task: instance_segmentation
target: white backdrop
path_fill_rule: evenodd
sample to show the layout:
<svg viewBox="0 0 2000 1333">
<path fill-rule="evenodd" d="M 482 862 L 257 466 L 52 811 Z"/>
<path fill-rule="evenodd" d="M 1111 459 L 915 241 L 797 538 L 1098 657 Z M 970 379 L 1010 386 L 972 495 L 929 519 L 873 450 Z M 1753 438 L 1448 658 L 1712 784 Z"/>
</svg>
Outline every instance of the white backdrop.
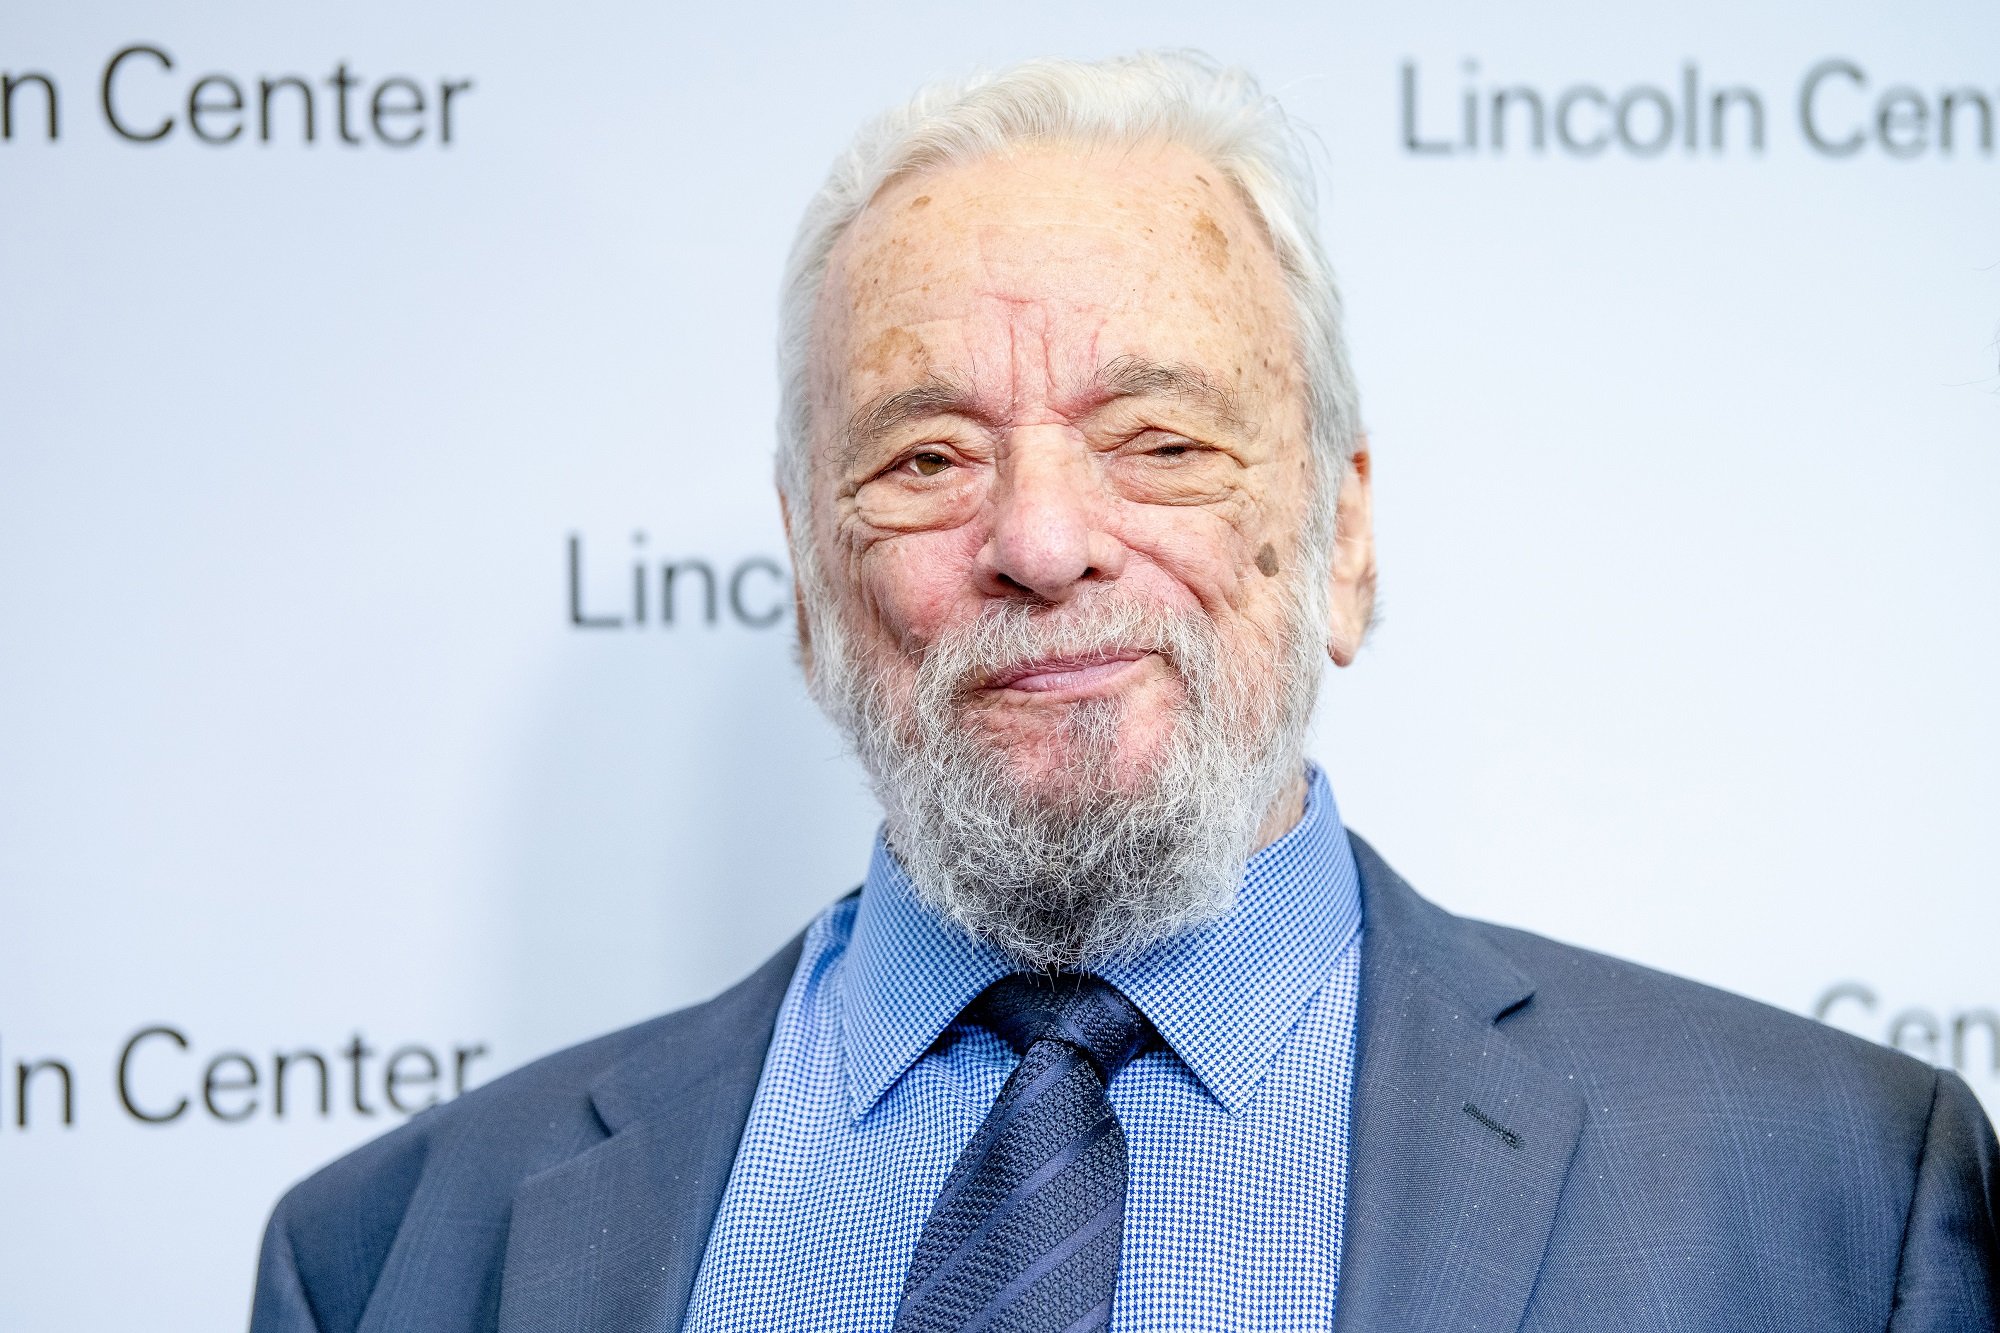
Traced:
<svg viewBox="0 0 2000 1333">
<path fill-rule="evenodd" d="M 874 814 L 855 770 L 796 682 L 769 469 L 775 283 L 796 213 L 854 124 L 931 75 L 1033 55 L 1192 44 L 1254 67 L 1325 143 L 1325 233 L 1344 279 L 1377 468 L 1386 621 L 1361 663 L 1329 684 L 1317 744 L 1349 820 L 1434 899 L 1731 987 L 1956 1066 L 1999 1108 L 2000 720 L 1990 665 L 2000 653 L 2000 125 L 2000 9 L 1964 4 L 1410 4 L 618 5 L 67 6 L 0 4 L 0 674 L 0 1328 L 197 1330 L 241 1324 L 263 1215 L 285 1184 L 421 1104 L 572 1041 L 712 993 L 860 877 Z M 575 616 L 628 618 L 634 555 L 653 588 L 645 626 L 577 626 Z M 674 624 L 659 624 L 661 566 L 676 565 Z"/>
</svg>

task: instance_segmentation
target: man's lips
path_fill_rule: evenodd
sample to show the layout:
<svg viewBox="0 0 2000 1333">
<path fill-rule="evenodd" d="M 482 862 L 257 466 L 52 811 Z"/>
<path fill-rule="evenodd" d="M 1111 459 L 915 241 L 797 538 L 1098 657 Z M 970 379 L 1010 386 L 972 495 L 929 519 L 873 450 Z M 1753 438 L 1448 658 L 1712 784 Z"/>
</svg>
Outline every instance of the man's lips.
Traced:
<svg viewBox="0 0 2000 1333">
<path fill-rule="evenodd" d="M 992 676 L 984 685 L 988 690 L 1014 690 L 1033 693 L 1085 692 L 1108 684 L 1150 653 L 1132 650 L 1073 657 L 1039 659 L 1016 664 Z"/>
</svg>

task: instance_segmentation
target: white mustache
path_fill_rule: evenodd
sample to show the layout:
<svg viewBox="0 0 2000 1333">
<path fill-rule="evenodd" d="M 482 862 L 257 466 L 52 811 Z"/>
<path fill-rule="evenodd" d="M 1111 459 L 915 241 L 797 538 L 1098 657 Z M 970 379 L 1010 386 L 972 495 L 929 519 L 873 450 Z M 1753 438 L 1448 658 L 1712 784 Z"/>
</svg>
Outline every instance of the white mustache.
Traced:
<svg viewBox="0 0 2000 1333">
<path fill-rule="evenodd" d="M 1082 662 L 1120 656 L 1159 655 L 1178 671 L 1215 642 L 1216 630 L 1205 613 L 1161 605 L 1107 590 L 1080 606 L 1073 603 L 1056 610 L 1019 604 L 990 603 L 978 618 L 943 632 L 924 649 L 918 672 L 916 692 L 925 703 L 937 704 L 958 699 L 995 679 L 1050 662 Z"/>
</svg>

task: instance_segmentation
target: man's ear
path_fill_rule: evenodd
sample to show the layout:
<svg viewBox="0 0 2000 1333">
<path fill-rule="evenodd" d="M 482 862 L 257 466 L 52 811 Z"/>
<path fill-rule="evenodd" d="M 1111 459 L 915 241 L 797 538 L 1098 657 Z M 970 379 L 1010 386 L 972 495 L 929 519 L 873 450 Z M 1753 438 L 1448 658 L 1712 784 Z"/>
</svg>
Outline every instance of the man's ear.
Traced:
<svg viewBox="0 0 2000 1333">
<path fill-rule="evenodd" d="M 1371 462 L 1366 434 L 1357 438 L 1355 449 L 1342 477 L 1337 499 L 1336 544 L 1331 569 L 1331 587 L 1328 650 L 1334 664 L 1345 667 L 1354 660 L 1374 618 L 1377 570 L 1372 525 Z"/>
<path fill-rule="evenodd" d="M 794 603 L 797 649 L 800 668 L 810 677 L 812 669 L 811 635 L 800 581 L 797 574 L 799 564 L 788 504 L 783 488 L 779 486 L 778 495 L 782 523 L 788 550 L 792 554 Z"/>
</svg>

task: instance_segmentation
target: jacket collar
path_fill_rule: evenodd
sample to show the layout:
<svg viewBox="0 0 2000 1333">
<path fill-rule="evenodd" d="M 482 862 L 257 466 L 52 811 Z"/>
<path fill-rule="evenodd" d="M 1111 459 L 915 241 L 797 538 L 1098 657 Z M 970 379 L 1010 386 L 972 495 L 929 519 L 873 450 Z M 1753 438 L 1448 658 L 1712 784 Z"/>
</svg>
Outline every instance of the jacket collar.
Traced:
<svg viewBox="0 0 2000 1333">
<path fill-rule="evenodd" d="M 1350 1139 L 1350 1168 L 1335 1326 L 1337 1333 L 1427 1328 L 1518 1329 L 1553 1227 L 1557 1201 L 1584 1119 L 1583 1100 L 1572 1081 L 1534 1060 L 1522 1029 L 1533 1002 L 1534 984 L 1471 923 L 1454 917 L 1417 896 L 1364 841 L 1352 838 L 1362 882 L 1364 922 L 1358 1044 Z"/>
<path fill-rule="evenodd" d="M 607 1136 L 555 1167 L 528 1179 L 516 1193 L 503 1266 L 498 1327 L 504 1333 L 679 1327 L 749 1113 L 776 1018 L 802 949 L 800 935 L 741 983 L 712 1000 L 669 1017 L 646 1044 L 601 1074 L 590 1086 L 591 1100 Z"/>
</svg>

